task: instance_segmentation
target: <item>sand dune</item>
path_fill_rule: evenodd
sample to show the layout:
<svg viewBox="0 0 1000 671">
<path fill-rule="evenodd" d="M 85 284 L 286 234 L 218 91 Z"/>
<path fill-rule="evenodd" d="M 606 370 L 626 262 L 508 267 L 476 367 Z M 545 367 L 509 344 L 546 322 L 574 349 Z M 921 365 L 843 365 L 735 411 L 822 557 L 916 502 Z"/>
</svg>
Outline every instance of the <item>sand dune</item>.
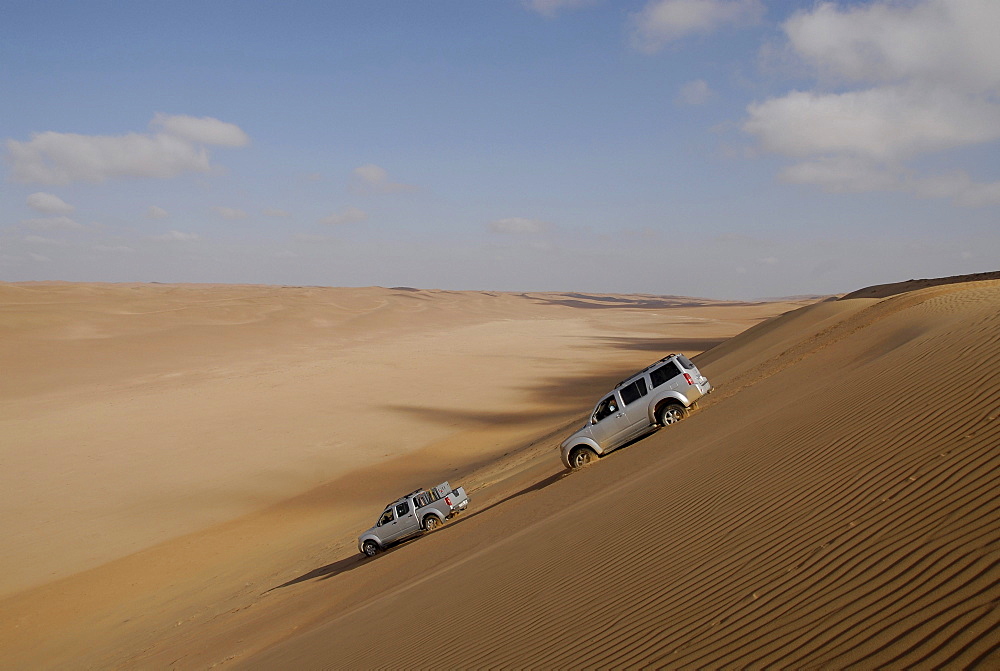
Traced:
<svg viewBox="0 0 1000 671">
<path fill-rule="evenodd" d="M 741 335 L 721 357 L 706 356 L 704 366 L 721 391 L 689 420 L 566 478 L 556 480 L 469 520 L 379 559 L 378 573 L 407 575 L 349 608 L 334 604 L 313 629 L 246 661 L 254 668 L 344 666 L 567 667 L 596 666 L 739 667 L 988 667 L 998 663 L 1000 499 L 997 494 L 1000 435 L 1000 281 L 929 288 L 876 302 L 865 300 L 818 305 Z M 754 351 L 757 360 L 730 374 L 724 361 Z M 773 343 L 793 342 L 773 355 Z M 442 566 L 429 558 L 455 556 Z M 483 545 L 485 533 L 503 539 Z M 392 645 L 381 643 L 390 628 Z"/>
<path fill-rule="evenodd" d="M 299 575 L 303 567 L 350 550 L 358 530 L 385 500 L 421 485 L 482 467 L 481 484 L 519 466 L 518 449 L 577 415 L 614 376 L 675 343 L 690 354 L 700 351 L 793 304 L 740 304 L 679 298 L 302 287 L 0 283 L 0 459 L 0 506 L 5 543 L 0 562 L 0 646 L 14 666 L 117 665 L 180 620 L 254 603 L 262 590 Z"/>
<path fill-rule="evenodd" d="M 994 667 L 998 662 L 1000 506 L 996 483 L 1000 467 L 1000 280 L 895 288 L 885 295 L 816 303 L 742 330 L 796 305 L 734 305 L 650 297 L 482 294 L 380 290 L 286 289 L 293 300 L 268 294 L 278 288 L 215 288 L 238 300 L 225 311 L 244 348 L 231 352 L 206 329 L 200 349 L 178 351 L 153 364 L 139 356 L 119 370 L 101 396 L 119 404 L 140 390 L 161 403 L 143 408 L 155 420 L 201 386 L 228 399 L 227 412 L 244 421 L 269 408 L 264 429 L 287 431 L 285 460 L 308 459 L 310 438 L 345 430 L 345 415 L 325 416 L 311 397 L 340 389 L 342 377 L 388 370 L 414 382 L 400 398 L 378 406 L 382 435 L 401 445 L 415 431 L 422 439 L 397 452 L 369 446 L 371 431 L 347 432 L 369 458 L 338 468 L 318 456 L 314 473 L 267 486 L 278 457 L 231 475 L 200 461 L 210 476 L 267 492 L 253 505 L 234 506 L 220 522 L 206 523 L 185 497 L 174 503 L 188 530 L 62 578 L 13 593 L 2 602 L 5 659 L 17 667 L 207 668 L 217 664 L 255 668 L 483 667 L 860 668 Z M 674 344 L 685 343 L 717 388 L 691 417 L 575 473 L 565 473 L 555 449 L 606 386 Z M 472 491 L 473 508 L 443 529 L 365 561 L 353 541 L 388 499 L 441 478 L 442 473 Z M 18 427 L 14 413 L 46 407 L 86 428 L 79 407 L 104 377 L 82 370 L 76 390 L 43 386 L 5 398 L 3 435 Z M 254 374 L 276 391 L 273 405 L 242 392 Z M 267 445 L 241 432 L 242 442 L 216 448 L 229 457 Z M 486 397 L 463 381 L 471 374 L 499 382 Z M 57 323 L 18 325 L 63 333 L 80 318 Z M 111 317 L 94 327 L 124 338 L 124 327 Z M 436 392 L 416 403 L 409 395 L 425 387 L 431 370 Z M 189 372 L 187 382 L 159 380 L 165 370 Z M 192 431 L 203 430 L 211 416 L 194 413 Z M 190 320 L 225 320 L 209 311 Z M 324 331 L 316 318 L 339 324 Z"/>
</svg>

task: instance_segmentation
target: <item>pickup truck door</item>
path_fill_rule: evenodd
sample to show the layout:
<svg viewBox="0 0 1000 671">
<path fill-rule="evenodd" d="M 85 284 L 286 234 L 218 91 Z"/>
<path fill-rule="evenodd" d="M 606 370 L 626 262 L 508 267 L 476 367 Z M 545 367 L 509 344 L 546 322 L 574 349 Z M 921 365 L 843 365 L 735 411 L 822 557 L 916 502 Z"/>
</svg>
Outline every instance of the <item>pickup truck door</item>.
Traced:
<svg viewBox="0 0 1000 671">
<path fill-rule="evenodd" d="M 591 432 L 596 442 L 605 450 L 614 448 L 625 440 L 630 432 L 632 425 L 616 393 L 614 393 L 601 401 L 597 406 L 591 420 Z"/>
<path fill-rule="evenodd" d="M 396 522 L 398 526 L 399 535 L 396 538 L 403 538 L 419 531 L 420 527 L 420 523 L 413 511 L 412 500 L 396 504 Z"/>
</svg>

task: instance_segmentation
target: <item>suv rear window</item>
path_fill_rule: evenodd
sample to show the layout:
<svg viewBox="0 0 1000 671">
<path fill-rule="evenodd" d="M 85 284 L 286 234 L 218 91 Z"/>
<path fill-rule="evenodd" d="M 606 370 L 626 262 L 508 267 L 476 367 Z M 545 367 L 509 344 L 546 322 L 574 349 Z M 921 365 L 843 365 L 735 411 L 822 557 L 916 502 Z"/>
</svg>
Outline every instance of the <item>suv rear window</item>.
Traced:
<svg viewBox="0 0 1000 671">
<path fill-rule="evenodd" d="M 620 390 L 621 397 L 624 404 L 628 405 L 646 395 L 648 391 L 646 383 L 642 377 L 629 384 Z"/>
<path fill-rule="evenodd" d="M 677 355 L 676 360 L 680 362 L 682 366 L 686 369 L 692 369 L 696 366 L 685 356 L 681 354 L 682 355 Z"/>
<path fill-rule="evenodd" d="M 657 387 L 675 377 L 680 375 L 681 371 L 673 361 L 668 361 L 662 366 L 650 372 L 650 377 L 653 387 Z"/>
</svg>

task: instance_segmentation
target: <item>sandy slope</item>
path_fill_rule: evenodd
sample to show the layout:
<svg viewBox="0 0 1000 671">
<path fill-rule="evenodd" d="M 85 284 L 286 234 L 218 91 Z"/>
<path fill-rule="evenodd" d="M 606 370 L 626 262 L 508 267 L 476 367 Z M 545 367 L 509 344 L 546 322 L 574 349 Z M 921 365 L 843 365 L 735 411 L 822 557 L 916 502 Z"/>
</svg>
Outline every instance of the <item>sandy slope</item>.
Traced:
<svg viewBox="0 0 1000 671">
<path fill-rule="evenodd" d="M 311 623 L 286 619 L 286 640 L 242 661 L 250 668 L 451 667 L 575 668 L 592 666 L 909 668 L 998 666 L 1000 642 L 1000 493 L 1000 281 L 937 286 L 884 298 L 822 303 L 748 332 L 701 360 L 719 390 L 690 419 L 567 477 L 527 478 L 501 501 L 372 561 L 332 565 L 282 590 L 300 590 L 298 603 L 313 605 Z M 268 630 L 266 618 L 243 632 Z M 234 655 L 256 647 L 246 640 Z"/>
<path fill-rule="evenodd" d="M 674 348 L 694 354 L 794 304 L 737 304 L 666 297 L 416 291 L 411 289 L 26 283 L 0 285 L 0 507 L 5 542 L 0 564 L 0 637 L 4 664 L 16 667 L 167 666 L 179 658 L 195 669 L 246 649 L 263 647 L 283 635 L 283 628 L 322 614 L 301 599 L 314 581 L 303 576 L 335 576 L 328 566 L 355 566 L 354 539 L 388 498 L 449 477 L 473 488 L 479 509 L 508 495 L 512 486 L 544 478 L 554 467 L 552 443 L 619 374 Z"/>
<path fill-rule="evenodd" d="M 77 407 L 91 396 L 119 404 L 146 393 L 161 401 L 144 407 L 155 422 L 178 407 L 190 409 L 191 437 L 214 421 L 182 400 L 205 384 L 228 403 L 243 442 L 223 445 L 222 453 L 257 458 L 231 478 L 266 495 L 211 526 L 198 517 L 201 498 L 182 496 L 173 504 L 190 531 L 10 596 L 0 603 L 3 658 L 10 667 L 206 668 L 218 664 L 253 668 L 665 666 L 698 668 L 997 667 L 998 658 L 1000 511 L 1000 281 L 893 288 L 878 295 L 817 303 L 752 328 L 697 358 L 718 389 L 690 418 L 575 473 L 565 473 L 554 450 L 608 383 L 667 349 L 698 351 L 727 331 L 735 333 L 776 307 L 676 304 L 652 297 L 522 296 L 376 290 L 288 289 L 297 299 L 261 296 L 262 288 L 230 288 L 243 320 L 213 332 L 213 310 L 197 315 L 198 347 L 170 349 L 165 334 L 154 362 L 141 352 L 113 376 L 81 371 L 75 389 L 36 382 L 32 392 L 5 398 L 0 430 L 5 437 L 29 411 L 48 410 L 93 438 Z M 317 458 L 312 476 L 268 477 L 309 456 L 310 437 L 347 430 L 344 415 L 327 418 L 313 395 L 342 388 L 328 376 L 364 376 L 392 352 L 391 373 L 435 383 L 435 401 L 419 404 L 405 398 L 380 409 L 392 440 L 427 430 L 418 446 L 388 454 L 365 442 L 370 430 L 351 434 L 371 461 L 338 468 Z M 473 509 L 439 531 L 364 561 L 353 541 L 386 501 L 416 485 L 437 481 L 442 464 L 473 492 Z M 485 398 L 461 382 L 471 372 L 504 381 Z M 275 455 L 242 424 L 290 436 Z M 119 439 L 147 419 L 129 415 L 110 424 Z M 227 482 L 226 470 L 205 457 L 197 467 Z M 6 326 L 28 324 L 24 309 L 8 307 Z M 28 440 L 56 425 L 39 421 L 17 437 Z M 164 385 L 163 372 L 187 371 L 188 381 Z M 10 340 L 32 352 L 37 335 Z M 273 390 L 271 413 L 267 393 L 253 394 L 254 381 Z M 138 513 L 155 516 L 156 508 L 139 499 Z M 230 349 L 230 326 L 240 334 L 238 348 Z M 4 366 L 19 358 L 5 349 Z"/>
</svg>

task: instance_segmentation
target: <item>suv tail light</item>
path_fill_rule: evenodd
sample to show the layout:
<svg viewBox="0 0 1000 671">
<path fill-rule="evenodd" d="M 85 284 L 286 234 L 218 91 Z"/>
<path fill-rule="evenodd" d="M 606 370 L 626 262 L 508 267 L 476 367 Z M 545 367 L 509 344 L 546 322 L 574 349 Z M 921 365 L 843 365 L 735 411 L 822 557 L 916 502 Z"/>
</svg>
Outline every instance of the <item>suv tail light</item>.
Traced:
<svg viewBox="0 0 1000 671">
<path fill-rule="evenodd" d="M 689 385 L 692 386 L 695 384 L 692 378 L 689 374 L 685 372 L 683 375 Z"/>
<path fill-rule="evenodd" d="M 446 504 L 446 505 L 450 506 L 452 505 L 450 496 L 445 498 Z"/>
</svg>

